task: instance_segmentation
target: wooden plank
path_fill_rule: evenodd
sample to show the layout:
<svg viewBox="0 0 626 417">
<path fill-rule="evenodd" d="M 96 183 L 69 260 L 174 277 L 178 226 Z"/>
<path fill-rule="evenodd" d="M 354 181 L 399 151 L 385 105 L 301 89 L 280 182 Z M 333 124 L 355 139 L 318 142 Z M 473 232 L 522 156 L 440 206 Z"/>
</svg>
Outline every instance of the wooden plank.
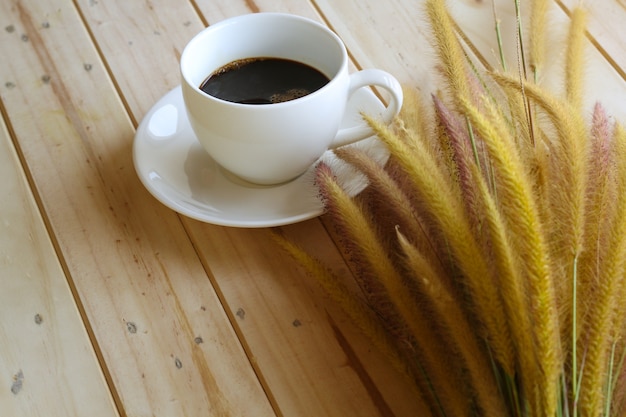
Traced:
<svg viewBox="0 0 626 417">
<path fill-rule="evenodd" d="M 413 400 L 411 392 L 381 356 L 356 332 L 341 313 L 321 295 L 314 282 L 303 274 L 272 242 L 267 230 L 244 230 L 213 226 L 182 218 L 225 304 L 266 387 L 281 414 L 291 416 L 305 415 L 334 416 L 356 415 L 365 416 L 394 413 L 398 415 L 414 415 L 418 407 Z M 155 98 L 142 94 L 124 67 L 123 57 L 132 50 L 134 60 L 149 62 L 152 57 L 142 51 L 163 50 L 159 60 L 170 61 L 171 68 L 157 68 L 157 75 L 146 66 L 138 68 L 139 77 L 156 86 L 164 93 L 179 82 L 177 74 L 168 79 L 168 85 L 157 84 L 152 81 L 166 73 L 177 71 L 178 66 L 171 61 L 177 59 L 186 41 L 181 42 L 179 36 L 140 36 L 150 30 L 133 25 L 132 17 L 125 17 L 120 5 L 111 4 L 81 7 L 86 19 L 124 95 L 130 97 L 131 111 L 138 119 L 154 104 Z M 205 22 L 214 22 L 230 16 L 253 11 L 283 11 L 317 18 L 317 11 L 306 1 L 270 1 L 260 2 L 226 1 L 220 2 L 203 2 L 199 7 Z M 286 228 L 294 238 L 310 247 L 324 248 L 323 258 L 350 277 L 349 272 L 320 223 L 315 220 Z M 154 12 L 167 7 L 167 1 L 153 1 L 153 10 L 142 10 L 146 23 L 163 18 L 164 13 Z M 109 25 L 98 25 L 99 21 L 113 21 L 118 25 L 115 30 Z M 181 25 L 171 21 L 169 27 L 179 31 Z M 197 22 L 192 21 L 188 26 L 199 30 Z M 136 39 L 131 46 L 124 40 L 129 38 Z M 142 101 L 133 99 L 142 96 Z"/>
<path fill-rule="evenodd" d="M 342 39 L 361 68 L 380 68 L 393 74 L 401 83 L 413 86 L 427 94 L 436 88 L 436 72 L 434 68 L 434 57 L 429 44 L 429 32 L 425 22 L 423 1 L 390 0 L 383 2 L 350 0 L 339 2 L 328 0 L 315 0 L 318 8 L 329 25 Z"/>
<path fill-rule="evenodd" d="M 70 0 L 26 1 L 0 4 L 0 27 L 13 27 L 12 31 L 3 30 L 0 55 L 13 57 L 0 66 L 2 99 L 69 271 L 110 372 L 115 391 L 126 415 L 242 415 L 267 416 L 275 414 L 184 230 L 177 216 L 150 197 L 137 178 L 131 161 L 131 146 L 134 130 L 126 110 L 79 14 Z M 135 78 L 139 94 L 150 89 L 141 78 Z"/>
<path fill-rule="evenodd" d="M 371 349 L 371 345 L 332 303 L 326 300 L 310 277 L 304 276 L 291 259 L 286 258 L 272 242 L 267 230 L 248 231 L 214 227 L 195 222 L 189 230 L 202 256 L 212 268 L 216 282 L 231 307 L 238 312 L 252 311 L 254 315 L 237 315 L 237 320 L 254 356 L 284 415 L 364 416 L 375 415 L 421 415 L 423 411 L 415 400 L 414 393 L 379 353 Z M 353 278 L 350 271 L 325 231 L 316 220 L 282 228 L 292 239 L 316 254 L 348 281 Z M 255 11 L 274 11 L 298 14 L 315 19 L 320 19 L 318 7 L 314 9 L 305 1 L 265 1 L 255 1 Z M 246 11 L 243 4 L 239 7 L 229 6 L 229 13 L 212 14 L 211 8 L 203 9 L 209 21 L 215 16 L 220 20 Z M 251 270 L 258 278 L 243 286 L 238 279 L 250 275 Z M 244 261 L 236 263 L 229 261 L 234 256 Z M 208 240 L 207 235 L 220 237 Z"/>
<path fill-rule="evenodd" d="M 581 6 L 587 11 L 587 17 L 589 37 L 594 44 L 601 52 L 604 57 L 611 62 L 615 69 L 619 72 L 621 77 L 626 80 L 626 37 L 624 33 L 622 22 L 626 21 L 626 2 L 618 0 L 597 1 L 593 0 L 581 1 L 577 0 L 554 0 L 569 14 L 574 7 Z"/>
<path fill-rule="evenodd" d="M 0 353 L 0 405 L 3 415 L 16 416 L 83 415 L 109 417 L 118 416 L 115 405 L 62 269 L 28 184 L 5 125 L 0 118 L 0 194 L 2 198 L 0 205 Z"/>
<path fill-rule="evenodd" d="M 253 357 L 285 416 L 344 416 L 348 415 L 369 416 L 387 415 L 404 416 L 423 415 L 423 409 L 403 379 L 371 345 L 337 307 L 320 293 L 319 287 L 274 245 L 267 229 L 251 230 L 216 228 L 195 222 L 190 231 L 204 259 L 210 264 L 216 280 L 235 316 Z M 332 241 L 315 220 L 280 228 L 284 233 L 321 259 L 347 281 L 351 277 L 351 273 L 337 252 Z M 209 231 L 219 238 L 213 239 L 203 238 Z"/>
<path fill-rule="evenodd" d="M 240 1 L 230 1 L 202 2 L 198 4 L 198 8 L 207 22 L 212 23 L 231 17 L 243 14 L 259 12 L 275 12 L 295 14 L 313 19 L 320 19 L 318 14 L 310 1 L 304 0 L 288 1 L 290 0 L 266 0 Z"/>
<path fill-rule="evenodd" d="M 618 120 L 626 120 L 626 108 L 623 104 L 626 99 L 626 81 L 611 62 L 607 61 L 605 55 L 590 41 L 586 43 L 584 62 L 585 66 L 583 75 L 585 80 L 583 96 L 587 114 L 591 115 L 593 107 L 597 102 L 601 102 L 607 110 L 608 114 Z M 565 74 L 565 51 L 570 21 L 569 17 L 555 1 L 548 6 L 548 27 L 546 31 L 546 56 L 539 75 L 539 83 L 556 95 L 564 96 Z M 491 61 L 492 65 L 497 65 L 497 51 L 495 29 L 486 37 L 483 28 L 493 24 L 493 11 L 490 3 L 477 3 L 469 5 L 462 0 L 456 0 L 452 9 L 455 18 L 464 32 L 475 44 L 482 55 Z M 519 59 L 515 51 L 516 39 L 515 31 L 516 21 L 514 3 L 507 0 L 498 0 L 498 17 L 502 20 L 501 24 L 506 33 L 504 46 L 510 71 L 517 71 Z M 599 10 L 604 10 L 605 3 L 593 2 L 582 2 L 588 6 L 592 16 L 597 15 Z M 612 37 L 602 37 L 602 42 L 609 46 L 613 45 L 621 31 L 617 31 Z M 529 32 L 529 23 L 524 19 L 523 31 Z M 528 9 L 522 8 L 522 14 Z M 610 1 L 605 4 L 616 4 Z"/>
<path fill-rule="evenodd" d="M 409 2 L 402 0 L 390 0 L 386 2 L 362 2 L 355 0 L 336 2 L 328 0 L 315 0 L 326 19 L 347 44 L 357 61 L 372 66 L 376 63 L 396 75 L 402 83 L 410 84 L 428 94 L 439 89 L 438 71 L 435 65 L 425 13 L 422 2 Z M 586 50 L 585 93 L 587 107 L 590 111 L 596 101 L 601 101 L 616 119 L 626 120 L 626 109 L 623 105 L 626 95 L 626 83 L 623 76 L 623 69 L 619 71 L 605 59 L 607 55 L 603 55 L 589 43 Z M 499 54 L 496 38 L 493 3 L 467 0 L 447 1 L 451 14 L 484 60 L 499 69 Z M 548 58 L 540 76 L 540 82 L 559 95 L 563 90 L 564 50 L 569 20 L 567 14 L 554 2 L 549 7 L 548 48 Z M 606 10 L 604 2 L 583 2 L 590 12 L 590 27 L 595 40 L 603 46 L 614 62 L 624 56 L 621 49 L 625 46 L 620 30 L 598 30 L 599 21 L 608 21 L 607 28 L 614 28 L 620 20 L 607 17 L 610 9 L 617 17 L 626 14 L 626 9 L 615 1 L 608 1 Z M 505 57 L 510 71 L 517 71 L 519 59 L 516 50 L 517 29 L 514 2 L 509 0 L 496 0 L 496 14 L 501 26 Z M 568 5 L 579 4 L 577 0 L 568 1 Z M 522 13 L 528 12 L 522 4 Z"/>
</svg>

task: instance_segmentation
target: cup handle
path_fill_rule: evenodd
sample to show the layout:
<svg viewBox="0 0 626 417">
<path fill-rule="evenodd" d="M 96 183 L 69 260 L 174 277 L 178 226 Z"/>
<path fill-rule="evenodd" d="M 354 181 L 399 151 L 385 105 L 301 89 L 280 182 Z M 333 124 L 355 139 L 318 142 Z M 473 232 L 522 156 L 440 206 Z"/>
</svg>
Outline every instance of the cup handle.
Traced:
<svg viewBox="0 0 626 417">
<path fill-rule="evenodd" d="M 382 114 L 382 121 L 388 125 L 399 112 L 403 101 L 403 95 L 401 85 L 391 74 L 379 69 L 365 69 L 351 74 L 348 94 L 348 98 L 356 91 L 361 88 L 369 86 L 377 86 L 385 89 L 391 94 L 390 102 Z M 357 141 L 362 140 L 374 135 L 373 130 L 363 121 L 361 125 L 340 129 L 330 146 L 331 149 L 353 143 Z"/>
</svg>

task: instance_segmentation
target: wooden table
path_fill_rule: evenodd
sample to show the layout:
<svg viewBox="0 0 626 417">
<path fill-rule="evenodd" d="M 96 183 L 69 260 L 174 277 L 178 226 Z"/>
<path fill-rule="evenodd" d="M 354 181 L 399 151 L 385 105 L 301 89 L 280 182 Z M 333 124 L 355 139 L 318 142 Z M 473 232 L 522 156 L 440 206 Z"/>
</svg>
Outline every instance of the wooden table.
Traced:
<svg viewBox="0 0 626 417">
<path fill-rule="evenodd" d="M 412 391 L 308 276 L 271 241 L 269 229 L 240 229 L 206 224 L 181 216 L 159 203 L 144 189 L 133 168 L 132 143 L 139 121 L 160 97 L 179 83 L 178 60 L 187 40 L 207 25 L 237 14 L 262 11 L 290 12 L 323 21 L 344 38 L 356 68 L 380 67 L 427 94 L 438 87 L 421 0 L 206 0 L 200 1 L 0 0 L 0 398 L 2 416 L 412 416 L 422 414 Z M 612 114 L 625 121 L 626 36 L 620 26 L 626 18 L 625 0 L 588 1 L 591 67 L 588 95 L 605 99 Z M 486 60 L 494 59 L 492 1 L 449 0 L 453 14 Z M 352 272 L 334 244 L 323 217 L 280 228 L 349 280 Z M 512 0 L 497 1 L 506 36 L 514 36 Z M 559 0 L 553 3 L 553 22 L 563 22 L 575 0 Z"/>
</svg>

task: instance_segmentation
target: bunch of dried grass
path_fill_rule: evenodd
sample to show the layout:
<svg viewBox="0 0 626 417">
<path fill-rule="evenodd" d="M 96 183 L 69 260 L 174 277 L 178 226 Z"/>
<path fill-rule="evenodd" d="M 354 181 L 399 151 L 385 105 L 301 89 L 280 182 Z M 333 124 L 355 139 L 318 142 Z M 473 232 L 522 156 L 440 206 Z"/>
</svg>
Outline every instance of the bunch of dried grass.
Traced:
<svg viewBox="0 0 626 417">
<path fill-rule="evenodd" d="M 435 45 L 447 87 L 441 96 L 424 98 L 407 88 L 404 109 L 393 128 L 367 119 L 392 156 L 384 170 L 362 152 L 348 147 L 337 151 L 337 156 L 366 174 L 371 184 L 365 197 L 349 198 L 336 182 L 331 168 L 322 164 L 317 168 L 317 180 L 331 219 L 355 268 L 363 294 L 352 294 L 324 265 L 289 241 L 281 240 L 284 247 L 310 271 L 370 338 L 413 383 L 434 416 L 617 416 L 626 414 L 626 373 L 622 365 L 626 346 L 626 310 L 618 306 L 626 294 L 626 130 L 610 121 L 599 104 L 587 124 L 582 105 L 584 14 L 578 9 L 572 14 L 565 76 L 567 89 L 561 98 L 533 82 L 543 60 L 546 0 L 534 0 L 528 64 L 522 55 L 519 75 L 488 69 L 482 72 L 469 64 L 443 0 L 426 0 Z"/>
</svg>

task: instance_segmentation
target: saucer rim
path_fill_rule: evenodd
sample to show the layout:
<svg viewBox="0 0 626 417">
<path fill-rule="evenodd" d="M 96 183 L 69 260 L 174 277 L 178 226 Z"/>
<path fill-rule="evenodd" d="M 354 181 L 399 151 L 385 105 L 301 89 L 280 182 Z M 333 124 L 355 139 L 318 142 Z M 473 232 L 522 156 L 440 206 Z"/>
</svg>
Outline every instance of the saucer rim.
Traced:
<svg viewBox="0 0 626 417">
<path fill-rule="evenodd" d="M 138 148 L 142 134 L 146 136 L 145 130 L 151 117 L 160 108 L 169 103 L 166 99 L 171 95 L 182 94 L 182 88 L 179 84 L 160 97 L 144 116 L 137 129 L 133 141 L 133 162 L 136 173 L 143 185 L 155 199 L 167 207 L 176 212 L 192 219 L 205 223 L 221 226 L 244 228 L 258 228 L 283 226 L 297 223 L 315 218 L 325 213 L 325 209 L 321 200 L 317 197 L 317 204 L 313 208 L 313 202 L 308 210 L 304 210 L 299 214 L 284 217 L 266 218 L 256 218 L 252 216 L 248 219 L 219 216 L 220 211 L 205 211 L 193 210 L 180 203 L 180 199 L 175 198 L 154 186 L 153 181 L 147 178 L 141 170 L 141 164 Z M 378 97 L 369 89 L 364 88 L 362 94 L 366 94 L 368 100 L 374 101 L 373 105 L 380 106 L 381 110 L 385 107 Z M 367 183 L 348 193 L 351 196 L 356 196 L 367 187 Z M 291 181 L 299 182 L 308 173 L 315 168 L 318 162 L 316 162 L 300 177 Z M 382 158 L 382 163 L 386 163 L 390 154 L 386 151 Z M 275 186 L 267 186 L 268 189 L 275 190 L 286 184 L 280 184 Z M 375 136 L 372 136 L 363 140 L 380 142 Z M 227 177 L 219 168 L 220 175 Z M 227 183 L 235 184 L 226 177 Z M 311 185 L 303 182 L 303 186 L 309 187 Z M 315 201 L 316 197 L 311 195 L 311 201 Z M 327 150 L 322 157 L 333 150 Z"/>
</svg>

